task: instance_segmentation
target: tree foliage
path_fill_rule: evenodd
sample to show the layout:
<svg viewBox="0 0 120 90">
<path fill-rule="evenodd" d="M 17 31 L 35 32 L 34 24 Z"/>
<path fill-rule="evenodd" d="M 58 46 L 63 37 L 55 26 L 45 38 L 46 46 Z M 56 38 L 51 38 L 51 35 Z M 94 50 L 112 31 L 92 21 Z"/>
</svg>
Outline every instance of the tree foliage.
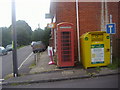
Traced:
<svg viewBox="0 0 120 90">
<path fill-rule="evenodd" d="M 22 20 L 20 20 L 16 22 L 16 26 L 17 40 L 17 44 L 21 46 L 24 45 L 29 45 L 31 41 L 31 37 L 32 33 L 31 27 L 24 21 Z M 12 29 L 12 24 L 10 27 L 11 31 Z"/>
<path fill-rule="evenodd" d="M 31 41 L 31 37 L 32 33 L 31 27 L 24 21 L 20 21 L 20 19 L 16 24 L 17 35 L 17 39 L 18 45 L 29 45 Z"/>
<path fill-rule="evenodd" d="M 39 28 L 35 30 L 34 31 L 32 35 L 32 40 L 35 41 L 42 41 L 43 40 L 44 32 L 42 29 Z"/>
<path fill-rule="evenodd" d="M 45 29 L 45 30 L 40 29 L 42 28 L 38 28 L 35 30 L 34 31 L 32 35 L 32 40 L 35 41 L 41 41 L 47 46 L 48 46 L 50 35 L 50 29 L 46 28 Z"/>
<path fill-rule="evenodd" d="M 21 46 L 24 45 L 28 45 L 33 41 L 42 41 L 47 47 L 49 43 L 50 33 L 50 29 L 47 28 L 47 26 L 44 30 L 40 28 L 35 29 L 37 30 L 32 31 L 30 26 L 24 21 L 22 20 L 18 20 L 16 23 L 16 28 L 17 40 L 17 44 Z M 0 30 L 1 32 L 2 30 L 2 44 L 5 48 L 6 46 L 7 45 L 12 43 L 12 26 L 11 24 L 9 28 L 5 27 L 1 27 Z"/>
<path fill-rule="evenodd" d="M 43 44 L 44 42 L 47 47 L 49 45 L 50 33 L 50 31 L 51 33 L 50 28 L 45 27 L 44 34 Z"/>
<path fill-rule="evenodd" d="M 10 32 L 9 28 L 5 27 L 1 27 L 0 29 L 1 31 L 0 32 L 2 32 L 2 45 L 0 45 L 6 47 L 6 45 L 11 44 L 12 41 L 10 40 L 12 40 L 11 35 L 11 30 Z"/>
</svg>

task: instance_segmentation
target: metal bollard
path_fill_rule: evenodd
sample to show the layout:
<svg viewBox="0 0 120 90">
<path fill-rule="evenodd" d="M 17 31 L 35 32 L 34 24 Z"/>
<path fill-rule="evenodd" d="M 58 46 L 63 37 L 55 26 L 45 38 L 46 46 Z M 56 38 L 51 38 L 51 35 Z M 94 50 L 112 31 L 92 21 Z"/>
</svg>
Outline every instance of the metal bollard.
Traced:
<svg viewBox="0 0 120 90">
<path fill-rule="evenodd" d="M 37 60 L 39 60 L 39 53 L 37 53 Z"/>
<path fill-rule="evenodd" d="M 35 52 L 34 56 L 35 64 L 37 64 L 37 54 Z"/>
<path fill-rule="evenodd" d="M 36 65 L 39 59 L 40 59 L 41 53 L 35 53 L 34 56 L 35 63 Z"/>
</svg>

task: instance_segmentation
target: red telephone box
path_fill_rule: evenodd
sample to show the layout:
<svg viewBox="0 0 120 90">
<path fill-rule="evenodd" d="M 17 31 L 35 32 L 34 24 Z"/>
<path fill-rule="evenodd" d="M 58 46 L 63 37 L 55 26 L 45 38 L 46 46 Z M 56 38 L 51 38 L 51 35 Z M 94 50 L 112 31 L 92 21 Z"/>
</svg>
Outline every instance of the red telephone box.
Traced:
<svg viewBox="0 0 120 90">
<path fill-rule="evenodd" d="M 58 59 L 57 63 L 58 67 L 65 67 L 74 66 L 74 33 L 73 24 L 66 22 L 62 22 L 64 23 L 59 23 L 57 26 L 57 57 Z"/>
</svg>

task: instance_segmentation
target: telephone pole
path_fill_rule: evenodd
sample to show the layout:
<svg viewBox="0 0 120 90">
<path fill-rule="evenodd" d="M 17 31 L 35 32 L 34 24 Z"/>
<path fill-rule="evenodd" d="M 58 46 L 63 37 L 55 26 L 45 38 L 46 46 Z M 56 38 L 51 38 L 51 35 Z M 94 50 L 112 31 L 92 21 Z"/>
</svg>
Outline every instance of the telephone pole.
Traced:
<svg viewBox="0 0 120 90">
<path fill-rule="evenodd" d="M 12 0 L 12 39 L 13 53 L 13 73 L 14 77 L 17 77 L 18 76 L 18 72 L 17 61 L 17 43 L 16 30 L 16 18 L 15 5 L 15 0 Z"/>
</svg>

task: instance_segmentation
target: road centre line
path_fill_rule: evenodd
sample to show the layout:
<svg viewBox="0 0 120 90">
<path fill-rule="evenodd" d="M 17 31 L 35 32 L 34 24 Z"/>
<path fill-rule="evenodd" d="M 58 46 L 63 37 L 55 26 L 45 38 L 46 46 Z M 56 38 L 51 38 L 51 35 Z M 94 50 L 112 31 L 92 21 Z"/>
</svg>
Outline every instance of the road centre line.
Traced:
<svg viewBox="0 0 120 90">
<path fill-rule="evenodd" d="M 28 59 L 33 53 L 33 51 L 21 64 L 18 69 L 19 70 L 22 66 Z"/>
</svg>

